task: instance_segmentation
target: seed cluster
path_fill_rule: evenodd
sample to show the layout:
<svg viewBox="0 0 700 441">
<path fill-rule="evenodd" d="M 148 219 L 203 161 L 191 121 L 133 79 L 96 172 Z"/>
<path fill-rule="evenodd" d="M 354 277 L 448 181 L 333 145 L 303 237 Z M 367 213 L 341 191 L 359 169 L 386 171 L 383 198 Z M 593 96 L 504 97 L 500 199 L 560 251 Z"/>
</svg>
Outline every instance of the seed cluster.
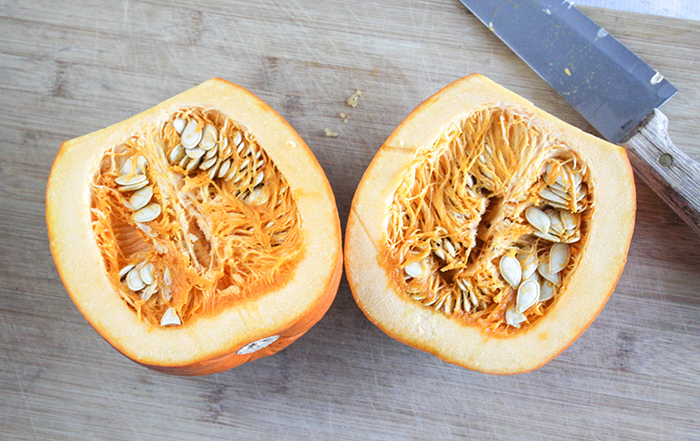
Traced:
<svg viewBox="0 0 700 441">
<path fill-rule="evenodd" d="M 162 326 L 178 326 L 197 315 L 215 311 L 221 305 L 267 289 L 272 280 L 283 278 L 291 272 L 282 270 L 293 264 L 302 253 L 299 214 L 287 183 L 267 154 L 250 134 L 218 111 L 189 108 L 177 112 L 160 126 L 147 128 L 106 152 L 93 185 L 93 229 L 107 267 L 111 271 L 124 301 L 142 318 Z"/>
<path fill-rule="evenodd" d="M 575 265 L 586 220 L 592 212 L 591 193 L 586 177 L 587 169 L 566 146 L 537 129 L 528 115 L 517 109 L 495 107 L 477 112 L 447 129 L 434 145 L 419 149 L 398 188 L 388 213 L 387 260 L 397 267 L 406 293 L 414 300 L 448 314 L 482 322 L 489 329 L 519 328 L 523 323 L 534 321 L 557 296 L 567 276 Z"/>
</svg>

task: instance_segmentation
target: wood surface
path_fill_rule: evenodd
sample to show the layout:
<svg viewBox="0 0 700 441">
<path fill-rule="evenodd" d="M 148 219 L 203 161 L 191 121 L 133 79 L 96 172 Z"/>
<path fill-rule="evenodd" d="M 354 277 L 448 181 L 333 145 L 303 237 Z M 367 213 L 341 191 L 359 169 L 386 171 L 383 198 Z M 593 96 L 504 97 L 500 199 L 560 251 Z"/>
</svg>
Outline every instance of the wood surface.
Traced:
<svg viewBox="0 0 700 441">
<path fill-rule="evenodd" d="M 345 280 L 329 313 L 308 333 L 281 353 L 211 377 L 176 378 L 148 370 L 117 354 L 85 321 L 65 293 L 50 255 L 44 217 L 44 191 L 50 168 L 61 142 L 115 123 L 215 75 L 247 87 L 281 113 L 307 142 L 330 177 L 344 225 L 354 190 L 379 145 L 415 106 L 449 82 L 476 71 L 486 75 L 570 123 L 589 130 L 584 120 L 455 0 L 235 1 L 22 1 L 0 0 L 0 331 L 0 438 L 37 440 L 348 439 L 366 440 L 515 439 L 695 440 L 700 439 L 700 238 L 639 180 L 637 223 L 626 268 L 606 308 L 583 336 L 551 363 L 532 373 L 501 378 L 468 371 L 394 341 L 369 322 L 354 303 Z M 700 157 L 698 105 L 700 101 L 700 23 L 595 9 L 583 10 L 659 71 L 680 90 L 664 108 L 675 145 L 696 160 Z M 357 108 L 346 107 L 344 100 L 357 89 L 364 91 Z M 338 138 L 324 137 L 324 127 L 338 132 Z M 337 113 L 349 115 L 345 124 Z"/>
</svg>

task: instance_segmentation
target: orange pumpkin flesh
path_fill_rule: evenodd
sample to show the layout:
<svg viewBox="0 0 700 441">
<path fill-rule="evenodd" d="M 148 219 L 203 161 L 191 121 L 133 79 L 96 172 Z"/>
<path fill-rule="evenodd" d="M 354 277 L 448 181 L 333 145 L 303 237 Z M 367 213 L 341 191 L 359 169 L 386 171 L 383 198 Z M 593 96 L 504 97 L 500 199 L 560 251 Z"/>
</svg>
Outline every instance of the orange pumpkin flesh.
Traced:
<svg viewBox="0 0 700 441">
<path fill-rule="evenodd" d="M 635 191 L 631 168 L 624 149 L 582 132 L 535 107 L 531 103 L 476 73 L 446 86 L 411 113 L 384 143 L 365 173 L 355 195 L 347 225 L 345 255 L 347 277 L 355 299 L 368 318 L 391 337 L 462 367 L 493 374 L 523 373 L 541 367 L 569 346 L 591 323 L 608 300 L 623 269 L 634 225 Z"/>
<path fill-rule="evenodd" d="M 277 352 L 292 343 L 323 317 L 335 297 L 342 269 L 339 219 L 332 190 L 319 164 L 298 134 L 272 109 L 245 89 L 215 78 L 111 127 L 63 143 L 54 163 L 47 189 L 47 221 L 52 252 L 60 275 L 75 304 L 90 323 L 112 346 L 134 361 L 153 369 L 177 375 L 198 375 L 216 373 Z M 195 138 L 195 147 L 174 151 L 194 139 L 178 125 L 177 118 L 191 122 L 196 134 L 215 128 L 206 143 Z M 136 193 L 144 178 L 148 184 L 147 199 L 139 199 Z M 215 166 L 201 166 L 210 155 Z M 125 277 L 119 272 L 134 267 Z"/>
</svg>

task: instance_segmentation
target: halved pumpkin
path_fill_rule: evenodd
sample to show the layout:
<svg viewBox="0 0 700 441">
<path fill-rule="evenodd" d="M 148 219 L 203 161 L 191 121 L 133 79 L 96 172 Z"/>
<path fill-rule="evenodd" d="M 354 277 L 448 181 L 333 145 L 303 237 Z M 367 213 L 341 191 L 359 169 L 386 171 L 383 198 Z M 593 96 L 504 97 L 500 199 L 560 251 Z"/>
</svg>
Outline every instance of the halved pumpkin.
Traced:
<svg viewBox="0 0 700 441">
<path fill-rule="evenodd" d="M 613 291 L 625 263 L 634 225 L 635 211 L 635 186 L 625 150 L 581 131 L 534 107 L 531 103 L 482 76 L 476 74 L 451 83 L 414 110 L 390 136 L 367 169 L 356 192 L 348 221 L 345 248 L 347 278 L 357 302 L 368 318 L 391 337 L 452 363 L 490 374 L 524 373 L 542 366 L 570 345 L 593 321 Z"/>
<path fill-rule="evenodd" d="M 51 249 L 60 275 L 76 306 L 91 324 L 112 346 L 134 361 L 163 372 L 184 375 L 198 375 L 219 372 L 274 353 L 289 345 L 320 320 L 334 299 L 342 271 L 341 233 L 334 195 L 321 167 L 298 134 L 271 108 L 244 88 L 215 78 L 116 125 L 63 143 L 54 163 L 47 188 L 47 220 Z"/>
</svg>

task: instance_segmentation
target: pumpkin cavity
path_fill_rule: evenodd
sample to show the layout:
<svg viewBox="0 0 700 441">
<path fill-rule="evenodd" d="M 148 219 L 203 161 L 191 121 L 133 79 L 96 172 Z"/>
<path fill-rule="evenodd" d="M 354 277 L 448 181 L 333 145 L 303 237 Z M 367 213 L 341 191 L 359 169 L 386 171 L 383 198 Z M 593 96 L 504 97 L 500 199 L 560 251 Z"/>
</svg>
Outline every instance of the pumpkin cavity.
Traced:
<svg viewBox="0 0 700 441">
<path fill-rule="evenodd" d="M 395 282 L 408 297 L 428 308 L 439 310 L 457 320 L 478 326 L 496 334 L 508 334 L 534 323 L 567 291 L 563 288 L 574 272 L 587 239 L 588 223 L 594 212 L 593 188 L 587 167 L 567 145 L 536 125 L 525 110 L 517 107 L 493 105 L 473 112 L 447 126 L 433 144 L 417 149 L 411 164 L 404 172 L 385 217 L 385 261 Z"/>
<path fill-rule="evenodd" d="M 197 316 L 213 313 L 232 303 L 263 294 L 286 280 L 303 254 L 300 215 L 287 182 L 263 148 L 245 128 L 217 110 L 197 108 L 182 108 L 159 123 L 144 128 L 104 152 L 91 184 L 91 218 L 94 235 L 101 252 L 108 277 L 121 297 L 140 318 L 155 325 L 176 326 L 187 323 Z"/>
</svg>

